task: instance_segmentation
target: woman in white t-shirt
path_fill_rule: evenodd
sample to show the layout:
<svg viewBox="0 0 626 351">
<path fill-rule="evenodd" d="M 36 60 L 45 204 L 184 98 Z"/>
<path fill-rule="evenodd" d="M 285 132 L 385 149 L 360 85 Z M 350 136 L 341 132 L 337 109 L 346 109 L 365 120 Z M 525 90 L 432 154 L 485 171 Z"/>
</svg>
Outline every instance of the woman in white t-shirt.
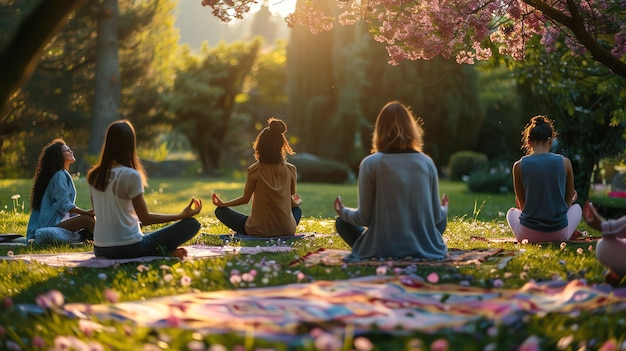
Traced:
<svg viewBox="0 0 626 351">
<path fill-rule="evenodd" d="M 132 124 L 126 120 L 119 120 L 109 125 L 98 164 L 88 172 L 87 180 L 90 187 L 93 206 L 98 219 L 94 231 L 94 252 L 97 257 L 116 258 L 129 258 L 145 256 L 161 255 L 165 256 L 172 255 L 182 259 L 187 255 L 186 251 L 178 246 L 194 237 L 200 229 L 200 223 L 193 216 L 199 213 L 202 207 L 202 201 L 193 197 L 189 204 L 178 214 L 161 214 L 149 212 L 143 193 L 147 178 L 143 167 L 136 153 L 136 136 Z M 177 222 L 151 233 L 142 234 L 141 226 L 172 222 Z"/>
</svg>

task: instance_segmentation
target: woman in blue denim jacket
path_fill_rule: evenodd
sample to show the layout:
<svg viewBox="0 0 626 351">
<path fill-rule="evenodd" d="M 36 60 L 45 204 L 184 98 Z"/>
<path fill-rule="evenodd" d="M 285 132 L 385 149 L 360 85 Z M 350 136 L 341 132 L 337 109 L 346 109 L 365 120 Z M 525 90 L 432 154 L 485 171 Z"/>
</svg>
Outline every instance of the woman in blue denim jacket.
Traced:
<svg viewBox="0 0 626 351">
<path fill-rule="evenodd" d="M 71 164 L 76 161 L 73 152 L 62 139 L 55 139 L 43 148 L 39 156 L 38 162 L 34 177 L 34 182 L 31 195 L 31 214 L 27 229 L 27 239 L 35 239 L 35 231 L 40 228 L 49 227 L 61 227 L 73 232 L 84 229 L 85 237 L 89 239 L 89 234 L 93 232 L 95 221 L 93 210 L 83 210 L 75 205 L 76 191 L 72 178 L 68 171 Z"/>
</svg>

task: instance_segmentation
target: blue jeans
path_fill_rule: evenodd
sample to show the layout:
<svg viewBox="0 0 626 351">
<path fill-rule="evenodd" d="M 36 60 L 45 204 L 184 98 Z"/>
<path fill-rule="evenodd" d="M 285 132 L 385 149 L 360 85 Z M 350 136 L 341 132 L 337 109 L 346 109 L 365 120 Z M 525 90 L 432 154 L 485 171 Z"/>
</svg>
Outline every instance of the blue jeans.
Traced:
<svg viewBox="0 0 626 351">
<path fill-rule="evenodd" d="M 195 236 L 199 230 L 201 225 L 196 218 L 188 218 L 172 224 L 153 232 L 144 234 L 142 240 L 137 243 L 123 246 L 103 247 L 94 246 L 94 252 L 96 257 L 103 257 L 111 259 L 133 258 L 147 256 L 170 256 L 175 249 Z"/>
<path fill-rule="evenodd" d="M 228 207 L 216 207 L 215 214 L 218 220 L 219 220 L 225 225 L 229 228 L 237 233 L 241 234 L 248 235 L 245 229 L 245 223 L 249 216 L 236 211 Z M 292 207 L 292 213 L 296 222 L 296 225 L 298 225 L 302 215 L 302 211 L 300 207 Z"/>
<path fill-rule="evenodd" d="M 336 228 L 337 232 L 342 239 L 351 247 L 353 246 L 359 236 L 365 231 L 365 227 L 354 225 L 344 221 L 338 217 L 336 219 Z"/>
</svg>

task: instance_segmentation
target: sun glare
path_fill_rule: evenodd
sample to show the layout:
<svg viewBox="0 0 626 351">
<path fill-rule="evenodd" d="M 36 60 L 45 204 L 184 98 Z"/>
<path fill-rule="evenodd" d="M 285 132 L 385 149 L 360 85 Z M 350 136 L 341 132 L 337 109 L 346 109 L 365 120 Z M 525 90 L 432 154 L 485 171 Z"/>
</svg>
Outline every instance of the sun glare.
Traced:
<svg viewBox="0 0 626 351">
<path fill-rule="evenodd" d="M 297 0 L 268 0 L 268 4 L 270 12 L 274 14 L 278 14 L 284 17 L 291 13 L 295 10 Z"/>
</svg>

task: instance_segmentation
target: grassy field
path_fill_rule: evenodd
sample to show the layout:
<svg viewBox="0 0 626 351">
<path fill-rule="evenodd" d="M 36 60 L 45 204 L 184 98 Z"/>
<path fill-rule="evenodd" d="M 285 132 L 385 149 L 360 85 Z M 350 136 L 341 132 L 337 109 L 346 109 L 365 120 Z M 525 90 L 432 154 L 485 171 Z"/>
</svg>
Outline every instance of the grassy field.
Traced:
<svg viewBox="0 0 626 351">
<path fill-rule="evenodd" d="M 294 345 L 232 335 L 205 335 L 175 328 L 157 331 L 116 322 L 105 322 L 106 331 L 86 333 L 75 320 L 63 318 L 53 313 L 35 314 L 14 307 L 23 304 L 34 304 L 37 297 L 53 289 L 60 290 L 66 302 L 102 303 L 106 301 L 105 291 L 110 288 L 119 294 L 118 301 L 130 301 L 191 292 L 246 288 L 231 284 L 228 273 L 234 269 L 244 272 L 253 269 L 257 263 L 254 256 L 244 259 L 236 256 L 183 262 L 172 267 L 173 283 L 165 283 L 159 267 L 164 261 L 149 263 L 154 269 L 138 275 L 136 264 L 121 265 L 113 269 L 59 268 L 36 264 L 0 261 L 0 298 L 4 298 L 4 306 L 0 306 L 0 349 L 53 349 L 60 338 L 74 337 L 106 350 L 221 350 L 215 345 L 223 345 L 225 350 L 317 350 L 313 343 Z M 493 237 L 512 237 L 503 215 L 514 204 L 513 194 L 495 195 L 469 193 L 464 184 L 443 181 L 440 191 L 448 194 L 450 199 L 449 225 L 443 237 L 451 248 L 469 249 L 496 246 L 519 252 L 502 270 L 490 265 L 449 267 L 419 266 L 415 274 L 424 277 L 434 272 L 441 278 L 439 283 L 458 283 L 463 280 L 473 286 L 492 288 L 496 280 L 503 283 L 502 288 L 518 288 L 530 281 L 585 279 L 590 285 L 603 283 L 604 268 L 595 260 L 595 244 L 550 244 L 538 245 L 494 244 L 469 240 L 472 236 Z M 580 312 L 568 314 L 530 315 L 514 325 L 499 321 L 480 321 L 460 330 L 443 329 L 434 333 L 412 333 L 408 335 L 390 335 L 373 332 L 366 336 L 373 342 L 374 350 L 428 350 L 434 340 L 446 339 L 450 350 L 516 350 L 528 337 L 536 336 L 541 350 L 598 350 L 609 340 L 620 344 L 625 342 L 626 318 L 624 313 Z M 294 253 L 272 255 L 272 259 L 284 267 L 296 256 L 301 256 L 318 248 L 348 248 L 335 233 L 332 201 L 340 194 L 347 206 L 357 206 L 356 185 L 300 184 L 298 190 L 303 199 L 303 218 L 297 231 L 332 234 L 293 242 Z M 229 199 L 241 194 L 243 182 L 224 179 L 155 179 L 146 191 L 150 210 L 157 212 L 178 212 L 193 195 L 204 200 L 204 207 L 199 219 L 203 225 L 201 232 L 209 234 L 227 233 L 227 229 L 214 218 L 210 195 L 214 191 Z M 24 233 L 28 219 L 31 180 L 0 180 L 0 231 L 4 233 Z M 313 280 L 334 280 L 376 274 L 376 267 L 307 267 L 303 265 L 274 274 L 260 272 L 256 278 L 257 286 L 272 286 L 298 282 L 295 272 L 301 273 Z M 1 246 L 0 255 L 27 253 L 50 253 L 73 250 L 91 250 L 90 246 L 12 247 Z M 88 190 L 84 179 L 77 179 L 78 205 L 89 209 Z M 221 242 L 215 235 L 202 235 L 193 241 L 218 246 Z M 183 276 L 193 277 L 190 284 L 175 283 Z M 357 348 L 348 341 L 339 349 L 348 350 Z M 600 235 L 583 224 L 579 227 L 594 235 Z M 258 245 L 268 245 L 266 241 L 259 240 Z"/>
</svg>

